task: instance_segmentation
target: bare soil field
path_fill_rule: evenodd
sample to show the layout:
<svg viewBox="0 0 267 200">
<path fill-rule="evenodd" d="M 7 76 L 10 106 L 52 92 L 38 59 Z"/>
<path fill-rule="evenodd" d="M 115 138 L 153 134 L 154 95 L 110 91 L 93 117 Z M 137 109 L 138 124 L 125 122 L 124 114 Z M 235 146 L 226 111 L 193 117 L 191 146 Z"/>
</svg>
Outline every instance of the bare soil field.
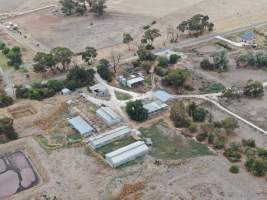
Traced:
<svg viewBox="0 0 267 200">
<path fill-rule="evenodd" d="M 155 25 L 161 30 L 164 41 L 168 26 L 176 27 L 181 21 L 191 17 L 195 14 L 207 14 L 211 17 L 211 21 L 215 22 L 215 31 L 219 32 L 224 31 L 242 26 L 249 25 L 256 22 L 265 20 L 266 12 L 267 7 L 264 0 L 249 1 L 213 0 L 192 0 L 188 1 L 182 0 L 171 0 L 167 2 L 163 0 L 132 1 L 130 0 L 110 0 L 108 3 L 108 9 L 106 15 L 101 18 L 94 17 L 90 14 L 84 17 L 65 17 L 61 15 L 57 15 L 51 10 L 42 11 L 19 17 L 14 21 L 35 39 L 49 48 L 57 46 L 67 46 L 75 51 L 79 51 L 83 50 L 85 46 L 94 46 L 98 48 L 105 48 L 122 42 L 122 32 L 130 32 L 136 37 L 143 32 L 142 27 L 150 23 L 155 20 L 159 23 Z"/>
</svg>

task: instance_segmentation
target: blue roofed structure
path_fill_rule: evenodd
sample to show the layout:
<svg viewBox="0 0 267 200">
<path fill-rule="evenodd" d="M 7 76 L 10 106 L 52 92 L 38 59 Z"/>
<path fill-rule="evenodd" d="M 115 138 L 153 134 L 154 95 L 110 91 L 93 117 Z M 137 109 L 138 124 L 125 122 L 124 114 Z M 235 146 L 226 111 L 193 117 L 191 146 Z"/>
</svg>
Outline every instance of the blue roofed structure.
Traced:
<svg viewBox="0 0 267 200">
<path fill-rule="evenodd" d="M 172 98 L 172 96 L 168 93 L 162 90 L 159 90 L 153 93 L 153 98 L 156 100 L 158 100 L 164 103 L 170 101 Z"/>
<path fill-rule="evenodd" d="M 83 136 L 86 136 L 84 137 L 91 135 L 92 131 L 94 130 L 92 126 L 90 125 L 83 119 L 79 116 L 77 116 L 73 118 L 68 120 L 69 124 L 77 131 Z"/>
<path fill-rule="evenodd" d="M 247 42 L 252 41 L 256 39 L 256 37 L 254 33 L 250 31 L 249 31 L 245 32 L 245 33 L 241 35 L 241 40 L 245 42 Z"/>
<path fill-rule="evenodd" d="M 106 124 L 106 125 L 111 126 L 120 122 L 122 121 L 121 117 L 110 108 L 108 107 L 102 107 L 96 111 L 96 115 L 103 120 Z"/>
</svg>

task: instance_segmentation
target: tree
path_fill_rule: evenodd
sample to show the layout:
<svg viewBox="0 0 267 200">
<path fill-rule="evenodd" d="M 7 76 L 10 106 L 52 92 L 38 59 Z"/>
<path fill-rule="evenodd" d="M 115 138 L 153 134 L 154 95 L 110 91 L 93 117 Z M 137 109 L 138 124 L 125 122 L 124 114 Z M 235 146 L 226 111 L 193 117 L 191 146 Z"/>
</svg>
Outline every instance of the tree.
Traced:
<svg viewBox="0 0 267 200">
<path fill-rule="evenodd" d="M 228 67 L 229 62 L 227 52 L 225 51 L 220 51 L 222 52 L 215 53 L 212 55 L 213 63 L 214 68 L 220 72 L 224 72 L 227 71 L 229 66 Z"/>
<path fill-rule="evenodd" d="M 67 15 L 72 15 L 74 12 L 76 8 L 76 4 L 77 5 L 73 0 L 60 0 L 59 3 L 60 3 L 62 7 L 61 8 L 62 12 Z"/>
<path fill-rule="evenodd" d="M 204 58 L 201 62 L 200 65 L 201 69 L 206 70 L 214 70 L 214 65 L 212 64 L 211 63 L 209 59 L 208 58 Z"/>
<path fill-rule="evenodd" d="M 146 43 L 153 48 L 153 43 L 156 38 L 161 36 L 160 31 L 157 29 L 150 29 L 146 30 L 144 34 L 143 39 L 145 39 Z"/>
<path fill-rule="evenodd" d="M 171 107 L 170 117 L 171 119 L 174 123 L 175 127 L 181 128 L 186 127 L 188 127 L 190 125 L 190 121 L 188 117 L 187 116 L 185 106 L 183 102 L 179 101 L 178 102 L 174 102 L 176 103 Z"/>
<path fill-rule="evenodd" d="M 239 128 L 238 122 L 235 118 L 231 117 L 227 117 L 229 118 L 225 118 L 222 122 L 222 126 L 225 130 L 227 133 L 231 133 L 232 132 L 237 128 Z"/>
<path fill-rule="evenodd" d="M 188 71 L 187 71 L 183 69 L 173 69 L 171 70 L 170 70 L 166 76 L 165 80 L 171 85 L 175 87 L 182 87 L 189 76 Z"/>
<path fill-rule="evenodd" d="M 168 58 L 164 57 L 165 56 L 162 56 L 158 57 L 158 66 L 166 68 L 164 67 L 168 67 L 169 63 L 169 62 Z"/>
<path fill-rule="evenodd" d="M 113 51 L 111 51 L 111 61 L 114 72 L 115 73 L 117 73 L 117 68 L 119 65 L 122 55 L 121 53 Z"/>
<path fill-rule="evenodd" d="M 192 116 L 193 120 L 196 122 L 204 122 L 206 118 L 207 110 L 206 110 L 202 107 L 197 106 L 193 111 Z"/>
<path fill-rule="evenodd" d="M 57 63 L 61 63 L 63 69 L 61 70 L 66 71 L 67 65 L 68 65 L 72 62 L 71 61 L 73 54 L 73 52 L 69 49 L 65 47 L 57 47 L 51 50 L 51 54 L 53 55 L 54 59 L 56 62 Z"/>
<path fill-rule="evenodd" d="M 235 165 L 232 165 L 229 169 L 230 172 L 234 174 L 240 173 L 239 172 L 239 166 Z"/>
<path fill-rule="evenodd" d="M 177 62 L 177 61 L 182 57 L 176 54 L 172 54 L 171 56 L 170 54 L 169 63 L 172 64 L 176 64 Z"/>
<path fill-rule="evenodd" d="M 52 89 L 57 92 L 61 91 L 64 87 L 64 81 L 58 80 L 49 80 L 47 83 L 47 87 L 50 89 Z"/>
<path fill-rule="evenodd" d="M 139 121 L 139 122 L 141 121 L 145 121 L 148 117 L 148 112 L 143 106 L 142 102 L 139 100 L 135 100 L 137 101 L 131 101 L 127 103 L 126 107 L 126 111 L 128 115 L 132 120 Z"/>
<path fill-rule="evenodd" d="M 6 55 L 8 59 L 8 64 L 9 66 L 13 66 L 16 69 L 20 68 L 19 67 L 22 63 L 22 58 L 21 49 L 18 47 L 13 47 L 13 48 L 9 50 L 8 54 Z"/>
<path fill-rule="evenodd" d="M 133 38 L 130 33 L 123 33 L 123 43 L 128 45 L 128 49 L 130 52 L 131 48 L 130 50 L 130 44 L 133 40 Z"/>
<path fill-rule="evenodd" d="M 137 54 L 141 62 L 142 61 L 151 61 L 155 60 L 156 56 L 149 50 L 147 50 L 142 46 L 141 45 L 137 51 Z"/>
<path fill-rule="evenodd" d="M 98 16 L 100 16 L 104 14 L 106 8 L 107 8 L 106 4 L 106 0 L 92 0 L 91 3 L 91 7 L 90 11 L 94 13 Z"/>
<path fill-rule="evenodd" d="M 76 67 L 78 68 L 71 69 L 67 75 L 67 82 L 72 81 L 72 83 L 75 83 L 76 87 L 76 88 L 94 84 L 94 77 L 95 71 L 92 69 L 85 70 L 85 69 Z"/>
<path fill-rule="evenodd" d="M 99 64 L 97 67 L 97 71 L 101 78 L 109 82 L 111 82 L 113 78 L 113 76 L 111 72 L 110 71 L 108 66 L 103 64 Z"/>
<path fill-rule="evenodd" d="M 56 62 L 53 55 L 49 53 L 38 52 L 34 57 L 33 60 L 34 61 L 33 68 L 34 72 L 39 73 L 46 73 L 50 68 L 54 73 Z"/>
<path fill-rule="evenodd" d="M 249 80 L 244 88 L 244 95 L 250 97 L 262 97 L 264 94 L 264 89 L 262 83 L 258 81 Z"/>
<path fill-rule="evenodd" d="M 86 63 L 87 61 L 88 65 L 91 65 L 94 60 L 97 56 L 97 50 L 95 48 L 91 47 L 86 47 L 84 52 L 82 52 L 82 58 Z"/>
<path fill-rule="evenodd" d="M 265 163 L 262 159 L 256 158 L 250 158 L 246 161 L 245 165 L 248 171 L 252 173 L 253 175 L 258 176 L 265 176 L 267 170 L 266 161 Z"/>
</svg>

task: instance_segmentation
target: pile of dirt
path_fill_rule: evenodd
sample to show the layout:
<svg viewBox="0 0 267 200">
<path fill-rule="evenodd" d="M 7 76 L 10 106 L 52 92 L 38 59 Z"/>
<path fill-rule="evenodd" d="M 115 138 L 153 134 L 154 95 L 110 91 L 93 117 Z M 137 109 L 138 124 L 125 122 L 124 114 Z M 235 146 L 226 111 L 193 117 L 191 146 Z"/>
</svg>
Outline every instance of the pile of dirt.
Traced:
<svg viewBox="0 0 267 200">
<path fill-rule="evenodd" d="M 124 184 L 124 185 L 121 191 L 118 195 L 111 198 L 110 200 L 136 200 L 141 199 L 142 192 L 139 192 L 145 188 L 145 183 L 144 181 L 140 181 L 133 184 Z"/>
</svg>

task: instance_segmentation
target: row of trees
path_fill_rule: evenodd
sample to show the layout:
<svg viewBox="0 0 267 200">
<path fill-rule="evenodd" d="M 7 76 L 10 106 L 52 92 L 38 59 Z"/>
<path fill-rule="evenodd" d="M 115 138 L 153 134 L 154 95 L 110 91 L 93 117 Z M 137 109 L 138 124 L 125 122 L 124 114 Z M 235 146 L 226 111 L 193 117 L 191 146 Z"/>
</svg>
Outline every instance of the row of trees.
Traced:
<svg viewBox="0 0 267 200">
<path fill-rule="evenodd" d="M 10 48 L 4 43 L 0 41 L 0 49 L 2 52 L 2 54 L 6 56 L 8 60 L 8 65 L 14 67 L 16 69 L 18 69 L 21 65 L 23 63 L 21 50 L 20 47 L 14 47 Z"/>
<path fill-rule="evenodd" d="M 246 84 L 243 89 L 235 88 L 237 87 L 226 88 L 223 92 L 223 96 L 229 98 L 239 98 L 243 96 L 244 95 L 248 97 L 252 97 L 257 98 L 264 96 L 264 88 L 261 82 L 259 81 L 249 80 Z"/>
<path fill-rule="evenodd" d="M 214 24 L 211 22 L 209 22 L 209 16 L 200 14 L 197 14 L 191 18 L 180 23 L 177 27 L 178 30 L 183 33 L 188 32 L 189 35 L 195 35 L 197 36 L 203 34 L 205 30 L 212 31 L 213 31 L 214 27 Z"/>
<path fill-rule="evenodd" d="M 31 87 L 17 86 L 16 87 L 16 97 L 19 98 L 27 98 L 37 100 L 41 100 L 54 96 L 57 92 L 61 91 L 65 87 L 71 90 L 74 90 L 78 88 L 87 86 L 95 84 L 94 77 L 95 72 L 92 68 L 87 70 L 82 68 L 75 67 L 77 68 L 72 69 L 68 72 L 67 77 L 65 80 L 50 80 L 46 83 L 36 83 L 31 85 Z"/>
<path fill-rule="evenodd" d="M 39 52 L 35 55 L 33 61 L 34 61 L 33 68 L 34 72 L 38 73 L 42 73 L 44 76 L 47 72 L 51 71 L 55 74 L 57 72 L 64 72 L 68 70 L 69 70 L 72 59 L 75 54 L 68 48 L 64 47 L 55 47 L 57 48 L 52 49 L 49 53 Z M 79 53 L 79 55 L 81 55 L 83 60 L 89 65 L 91 65 L 97 55 L 97 52 L 95 48 L 91 47 L 86 47 L 84 52 Z"/>
<path fill-rule="evenodd" d="M 61 8 L 62 12 L 67 15 L 74 15 L 72 14 L 85 15 L 86 11 L 92 12 L 98 16 L 100 16 L 104 14 L 106 8 L 107 8 L 106 4 L 106 0 L 61 0 L 59 1 L 62 7 Z"/>
<path fill-rule="evenodd" d="M 255 68 L 266 68 L 267 66 L 267 53 L 262 51 L 254 53 L 252 52 L 248 52 L 245 54 L 240 54 L 236 61 L 238 67 L 245 67 L 249 66 Z"/>
</svg>

